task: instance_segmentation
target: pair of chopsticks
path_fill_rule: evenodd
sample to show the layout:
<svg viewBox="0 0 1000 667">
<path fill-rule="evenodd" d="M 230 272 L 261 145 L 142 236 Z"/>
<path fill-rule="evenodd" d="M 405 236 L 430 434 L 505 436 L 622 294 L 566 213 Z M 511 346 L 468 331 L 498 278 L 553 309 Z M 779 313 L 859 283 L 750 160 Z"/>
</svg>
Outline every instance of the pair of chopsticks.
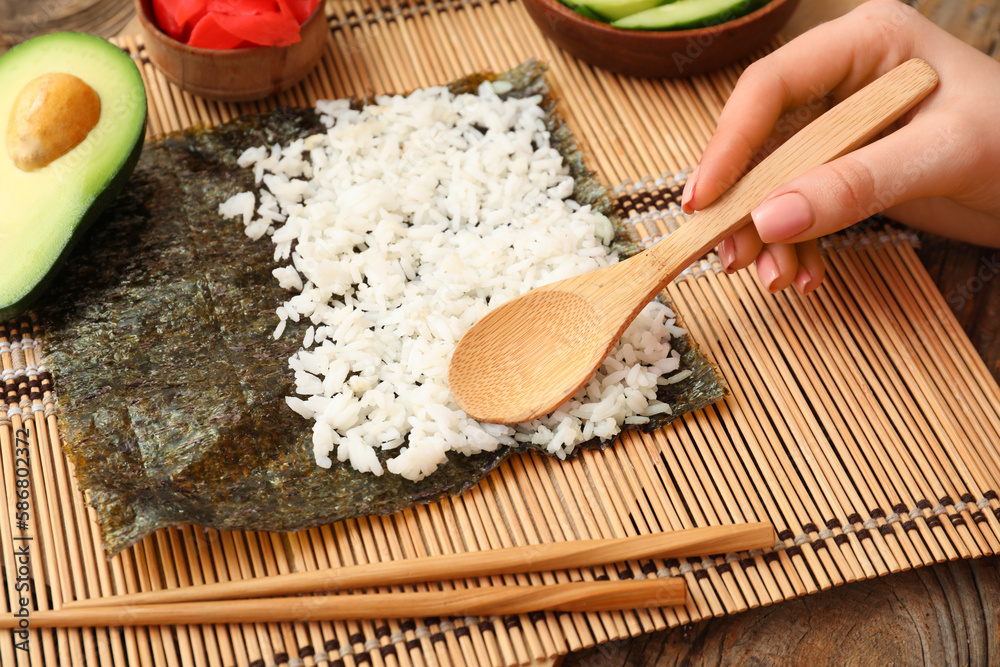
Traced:
<svg viewBox="0 0 1000 667">
<path fill-rule="evenodd" d="M 348 590 L 498 575 L 572 569 L 640 559 L 692 557 L 770 547 L 775 544 L 775 531 L 768 522 L 698 528 L 624 538 L 561 542 L 367 564 L 67 602 L 60 610 L 30 612 L 30 627 L 99 627 L 274 622 L 295 622 L 481 615 L 510 615 L 540 611 L 592 612 L 685 605 L 686 590 L 683 578 L 572 582 L 546 585 L 499 585 L 439 591 L 372 593 L 343 593 Z M 0 616 L 0 629 L 18 627 L 19 618 Z M 311 595 L 312 593 L 342 593 L 337 595 Z"/>
</svg>

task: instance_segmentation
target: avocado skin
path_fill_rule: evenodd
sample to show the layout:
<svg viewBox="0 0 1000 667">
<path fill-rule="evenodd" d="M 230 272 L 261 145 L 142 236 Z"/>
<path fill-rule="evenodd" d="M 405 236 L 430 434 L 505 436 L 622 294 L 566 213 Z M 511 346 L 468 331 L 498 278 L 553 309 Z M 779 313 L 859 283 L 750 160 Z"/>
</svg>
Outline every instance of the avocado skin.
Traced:
<svg viewBox="0 0 1000 667">
<path fill-rule="evenodd" d="M 105 180 L 105 186 L 97 192 L 93 200 L 83 213 L 79 214 L 71 233 L 46 273 L 25 293 L 14 301 L 0 301 L 0 321 L 12 319 L 25 313 L 55 281 L 66 262 L 71 260 L 72 250 L 91 226 L 101 218 L 102 214 L 115 200 L 127 183 L 140 157 L 144 143 L 148 118 L 148 108 L 144 83 L 137 66 L 130 56 L 105 40 L 93 35 L 70 32 L 48 34 L 28 40 L 10 49 L 0 60 L 0 68 L 4 65 L 4 60 L 13 61 L 12 57 L 44 40 L 51 42 L 64 38 L 66 43 L 57 45 L 65 49 L 67 43 L 73 48 L 107 48 L 120 52 L 122 58 L 133 71 L 135 83 L 142 91 L 135 91 L 142 102 L 141 126 L 134 142 Z M 9 159 L 3 140 L 5 132 L 0 132 L 0 149 L 3 153 L 2 159 Z M 0 118 L 0 128 L 6 128 L 8 118 Z M 102 100 L 102 106 L 107 102 L 114 109 L 114 100 Z M 131 131 L 136 125 L 130 120 L 126 131 Z M 113 70 L 109 75 L 121 74 L 119 70 Z M 5 250 L 18 251 L 16 246 Z M 74 154 L 72 149 L 66 156 Z"/>
<path fill-rule="evenodd" d="M 147 118 L 144 117 L 139 141 L 135 144 L 128 156 L 111 179 L 106 187 L 95 199 L 89 208 L 81 217 L 73 234 L 52 266 L 43 279 L 36 284 L 33 289 L 16 302 L 0 305 L 0 321 L 13 319 L 26 312 L 55 281 L 74 248 L 87 231 L 101 216 L 123 190 L 138 162 L 143 148 L 147 122 Z"/>
</svg>

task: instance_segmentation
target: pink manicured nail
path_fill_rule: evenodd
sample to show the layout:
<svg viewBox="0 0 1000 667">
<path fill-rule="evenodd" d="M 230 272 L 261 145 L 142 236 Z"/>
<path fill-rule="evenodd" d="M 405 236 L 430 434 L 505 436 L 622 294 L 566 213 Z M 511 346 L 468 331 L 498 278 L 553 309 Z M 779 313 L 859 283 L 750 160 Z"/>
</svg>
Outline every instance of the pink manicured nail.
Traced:
<svg viewBox="0 0 1000 667">
<path fill-rule="evenodd" d="M 772 255 L 768 252 L 762 252 L 757 258 L 756 263 L 758 276 L 761 283 L 768 292 L 772 292 L 772 286 L 779 276 L 779 272 L 777 264 Z"/>
<path fill-rule="evenodd" d="M 688 213 L 694 212 L 690 208 L 690 203 L 694 196 L 696 185 L 696 179 L 698 172 L 698 167 L 696 167 L 688 177 L 682 192 L 681 205 L 682 209 Z"/>
<path fill-rule="evenodd" d="M 804 268 L 800 267 L 796 275 L 794 282 L 796 288 L 801 295 L 806 295 L 813 291 L 816 287 L 812 285 L 813 276 Z"/>
<path fill-rule="evenodd" d="M 793 192 L 785 194 L 764 202 L 750 213 L 761 240 L 766 243 L 780 242 L 804 232 L 810 228 L 814 221 L 814 214 L 810 203 L 804 196 L 798 193 Z"/>
<path fill-rule="evenodd" d="M 732 265 L 735 260 L 735 253 L 734 244 L 731 237 L 727 237 L 721 241 L 717 249 L 718 255 L 723 268 L 728 273 L 732 273 Z"/>
</svg>

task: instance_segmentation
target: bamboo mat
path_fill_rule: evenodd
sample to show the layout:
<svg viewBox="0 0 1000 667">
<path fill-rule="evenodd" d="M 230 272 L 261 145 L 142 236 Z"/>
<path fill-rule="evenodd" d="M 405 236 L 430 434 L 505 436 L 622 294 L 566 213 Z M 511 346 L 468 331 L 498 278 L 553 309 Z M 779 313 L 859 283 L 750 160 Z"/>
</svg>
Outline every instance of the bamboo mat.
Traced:
<svg viewBox="0 0 1000 667">
<path fill-rule="evenodd" d="M 604 568 L 442 583 L 441 589 L 489 586 L 501 580 L 536 583 L 621 577 L 684 576 L 691 592 L 687 607 L 598 614 L 537 614 L 515 617 L 392 619 L 380 621 L 29 632 L 30 656 L 17 648 L 18 635 L 0 634 L 0 664 L 47 665 L 505 665 L 529 663 L 599 643 L 785 600 L 842 584 L 936 562 L 999 553 L 1000 391 L 919 262 L 907 235 L 870 226 L 830 239 L 825 248 L 830 277 L 814 295 L 766 294 L 747 270 L 727 277 L 712 255 L 668 288 L 668 296 L 733 388 L 727 399 L 649 436 L 627 431 L 614 446 L 562 463 L 531 454 L 515 457 L 466 495 L 385 517 L 368 517 L 292 534 L 224 532 L 189 526 L 162 530 L 108 561 L 96 526 L 61 450 L 50 375 L 44 366 L 44 334 L 29 320 L 0 328 L 0 355 L 9 410 L 0 420 L 0 460 L 5 487 L 0 530 L 7 614 L 21 610 L 17 583 L 30 585 L 30 610 L 58 607 L 66 600 L 398 558 L 758 520 L 773 521 L 781 538 L 773 549 L 695 559 L 611 564 Z M 167 84 L 133 39 L 124 43 L 141 65 L 150 96 L 150 135 L 272 107 L 440 84 L 474 71 L 507 69 L 534 55 L 549 64 L 553 90 L 592 167 L 615 191 L 622 214 L 650 241 L 683 221 L 676 203 L 685 172 L 696 163 L 739 68 L 678 82 L 630 79 L 591 68 L 559 52 L 540 35 L 517 0 L 376 3 L 372 0 L 342 0 L 330 5 L 330 41 L 322 64 L 304 84 L 268 103 L 231 106 L 197 100 Z M 26 516 L 18 516 L 18 490 L 29 493 Z"/>
</svg>

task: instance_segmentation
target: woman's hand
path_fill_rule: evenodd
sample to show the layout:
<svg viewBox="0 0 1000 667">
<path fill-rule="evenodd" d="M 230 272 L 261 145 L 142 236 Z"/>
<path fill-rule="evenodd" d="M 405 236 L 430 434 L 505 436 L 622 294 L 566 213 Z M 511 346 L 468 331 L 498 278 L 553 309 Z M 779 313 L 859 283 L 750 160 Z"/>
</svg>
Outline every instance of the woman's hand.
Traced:
<svg viewBox="0 0 1000 667">
<path fill-rule="evenodd" d="M 773 191 L 752 213 L 753 223 L 721 242 L 717 251 L 727 273 L 756 262 L 760 282 L 772 293 L 794 284 L 803 295 L 817 288 L 825 274 L 816 239 L 844 228 L 881 211 L 913 227 L 976 244 L 1000 247 L 1000 64 L 934 25 L 912 8 L 894 0 L 872 0 L 841 18 L 817 27 L 749 66 L 740 78 L 719 119 L 717 130 L 684 190 L 683 207 L 688 212 L 706 207 L 731 186 L 774 139 L 774 129 L 803 116 L 817 115 L 828 101 L 838 102 L 897 65 L 915 56 L 925 59 L 937 72 L 941 81 L 936 90 L 879 139 L 854 152 L 808 172 Z"/>
</svg>

